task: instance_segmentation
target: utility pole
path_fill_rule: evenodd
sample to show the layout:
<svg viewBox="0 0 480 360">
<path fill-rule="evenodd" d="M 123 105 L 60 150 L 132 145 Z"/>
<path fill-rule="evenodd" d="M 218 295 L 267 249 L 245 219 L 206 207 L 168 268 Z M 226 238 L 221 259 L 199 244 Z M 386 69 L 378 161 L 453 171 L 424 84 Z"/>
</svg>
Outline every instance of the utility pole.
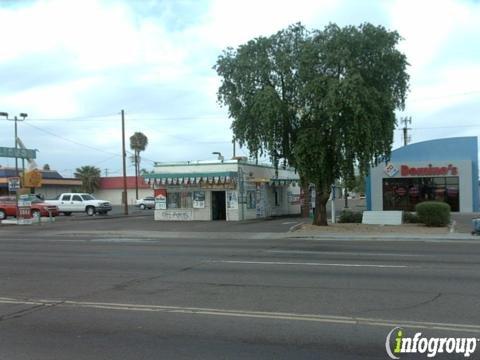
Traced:
<svg viewBox="0 0 480 360">
<path fill-rule="evenodd" d="M 407 127 L 408 125 L 406 124 L 411 124 L 412 122 L 412 121 L 411 117 L 405 117 L 401 119 L 401 121 L 404 125 L 403 130 L 403 134 L 404 146 L 408 146 L 407 145 L 410 140 L 409 136 L 408 135 L 408 130 L 410 130 L 412 129 Z"/>
<path fill-rule="evenodd" d="M 103 169 L 105 170 L 105 177 L 108 177 L 108 168 Z"/>
<path fill-rule="evenodd" d="M 135 151 L 134 149 L 135 163 L 135 184 L 136 196 L 136 200 L 138 200 L 139 196 L 138 190 L 138 186 L 139 168 L 139 154 L 136 149 Z"/>
<path fill-rule="evenodd" d="M 126 161 L 125 140 L 125 120 L 124 111 L 122 108 L 121 112 L 122 128 L 122 148 L 123 170 L 123 192 L 124 210 L 124 214 L 128 216 L 128 204 L 127 187 L 126 166 Z"/>
</svg>

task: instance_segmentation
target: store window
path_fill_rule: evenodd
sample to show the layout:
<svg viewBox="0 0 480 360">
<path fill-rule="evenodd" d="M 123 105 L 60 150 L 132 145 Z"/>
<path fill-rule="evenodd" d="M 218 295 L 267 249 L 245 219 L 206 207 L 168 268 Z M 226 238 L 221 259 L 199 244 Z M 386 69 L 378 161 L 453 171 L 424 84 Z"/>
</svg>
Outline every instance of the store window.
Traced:
<svg viewBox="0 0 480 360">
<path fill-rule="evenodd" d="M 256 191 L 254 190 L 252 191 L 247 191 L 247 209 L 256 209 Z"/>
<path fill-rule="evenodd" d="M 182 208 L 184 209 L 188 208 L 192 208 L 192 193 L 190 192 L 168 192 L 167 195 L 167 208 L 170 209 L 178 209 Z"/>
<path fill-rule="evenodd" d="M 440 201 L 448 203 L 451 207 L 451 211 L 459 211 L 459 177 L 421 177 L 417 178 L 401 178 L 383 179 L 383 210 L 394 210 L 415 211 L 416 204 L 425 201 Z"/>
<path fill-rule="evenodd" d="M 275 188 L 273 189 L 274 195 L 274 203 L 277 207 L 282 205 L 283 199 L 283 192 L 281 188 Z"/>
</svg>

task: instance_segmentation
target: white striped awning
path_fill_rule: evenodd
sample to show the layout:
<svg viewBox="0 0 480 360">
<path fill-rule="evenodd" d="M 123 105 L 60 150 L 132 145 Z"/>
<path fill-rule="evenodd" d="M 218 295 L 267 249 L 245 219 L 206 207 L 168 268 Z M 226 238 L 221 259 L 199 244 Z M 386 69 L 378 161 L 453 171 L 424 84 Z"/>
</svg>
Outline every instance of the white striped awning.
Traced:
<svg viewBox="0 0 480 360">
<path fill-rule="evenodd" d="M 199 185 L 203 184 L 218 185 L 235 183 L 237 178 L 237 172 L 216 172 L 214 173 L 205 173 L 167 174 L 155 173 L 143 175 L 146 184 L 153 185 L 153 184 L 160 185 Z"/>
</svg>

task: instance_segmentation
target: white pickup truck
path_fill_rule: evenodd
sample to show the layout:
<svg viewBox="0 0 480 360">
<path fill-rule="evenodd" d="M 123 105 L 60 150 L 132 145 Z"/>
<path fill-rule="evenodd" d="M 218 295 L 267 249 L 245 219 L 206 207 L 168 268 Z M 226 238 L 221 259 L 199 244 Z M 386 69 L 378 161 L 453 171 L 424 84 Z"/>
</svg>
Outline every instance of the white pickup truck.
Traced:
<svg viewBox="0 0 480 360">
<path fill-rule="evenodd" d="M 61 213 L 68 216 L 75 212 L 85 212 L 87 215 L 92 216 L 97 213 L 103 215 L 107 213 L 112 210 L 111 203 L 107 201 L 95 199 L 92 195 L 85 193 L 64 193 L 57 196 L 56 200 L 45 200 L 44 203 L 51 205 L 56 205 Z"/>
</svg>

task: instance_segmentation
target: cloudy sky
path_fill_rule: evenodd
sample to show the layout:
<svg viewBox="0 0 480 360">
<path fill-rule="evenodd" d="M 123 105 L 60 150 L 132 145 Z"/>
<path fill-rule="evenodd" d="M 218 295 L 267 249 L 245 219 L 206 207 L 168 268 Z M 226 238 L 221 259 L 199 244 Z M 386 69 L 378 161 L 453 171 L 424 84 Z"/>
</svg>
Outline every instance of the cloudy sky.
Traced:
<svg viewBox="0 0 480 360">
<path fill-rule="evenodd" d="M 299 0 L 294 1 L 272 0 L 144 0 L 116 1 L 70 0 L 0 1 L 0 112 L 8 112 L 11 117 L 22 112 L 29 113 L 26 121 L 19 124 L 19 135 L 28 148 L 38 148 L 37 163 L 41 166 L 46 163 L 70 177 L 77 166 L 94 165 L 111 175 L 121 175 L 121 133 L 120 110 L 125 108 L 127 138 L 136 131 L 144 132 L 149 138 L 149 145 L 143 156 L 143 167 L 150 169 L 153 161 L 172 161 L 213 159 L 212 151 L 219 151 L 228 157 L 232 154 L 230 122 L 226 110 L 217 104 L 216 97 L 219 79 L 212 68 L 223 49 L 237 46 L 258 35 L 269 35 L 293 23 L 301 22 L 311 29 L 321 29 L 331 21 L 341 25 L 357 25 L 366 21 L 398 31 L 404 39 L 400 46 L 410 62 L 411 87 L 405 111 L 397 116 L 412 116 L 412 142 L 451 136 L 480 135 L 480 1 L 435 1 Z M 0 123 L 0 146 L 13 146 L 13 123 L 1 118 Z M 402 144 L 401 130 L 396 130 L 394 148 Z M 14 165 L 13 159 L 0 159 L 0 165 Z M 239 154 L 248 155 L 245 150 L 238 150 Z"/>
</svg>

